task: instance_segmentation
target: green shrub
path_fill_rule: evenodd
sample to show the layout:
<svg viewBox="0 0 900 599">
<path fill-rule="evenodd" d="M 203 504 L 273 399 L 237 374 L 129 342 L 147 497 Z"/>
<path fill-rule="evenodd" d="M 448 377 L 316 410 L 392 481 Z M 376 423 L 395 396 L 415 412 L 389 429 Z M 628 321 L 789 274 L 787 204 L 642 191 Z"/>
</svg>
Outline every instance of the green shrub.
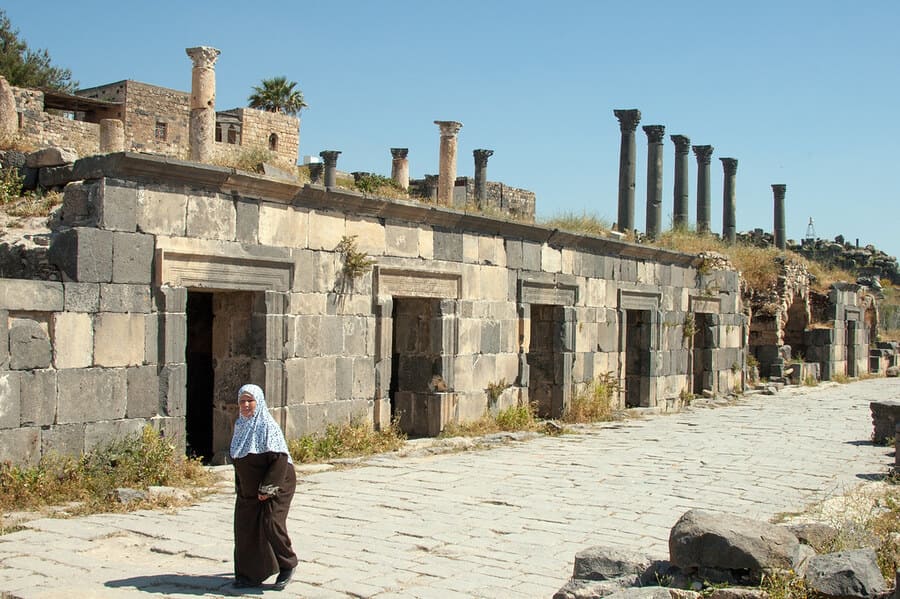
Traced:
<svg viewBox="0 0 900 599">
<path fill-rule="evenodd" d="M 288 447 L 291 455 L 295 462 L 300 463 L 318 462 L 332 459 L 376 454 L 396 450 L 402 446 L 406 438 L 395 422 L 382 431 L 375 431 L 370 424 L 355 420 L 348 425 L 328 425 L 324 433 L 313 433 L 288 441 Z"/>
<path fill-rule="evenodd" d="M 19 170 L 14 167 L 9 167 L 0 169 L 0 205 L 4 205 L 9 204 L 21 197 L 24 178 L 19 174 Z"/>
<path fill-rule="evenodd" d="M 66 456 L 52 455 L 43 457 L 36 466 L 15 466 L 7 462 L 0 464 L 0 510 L 28 510 L 75 501 L 84 502 L 82 512 L 106 511 L 116 503 L 111 494 L 118 487 L 146 488 L 150 486 L 175 485 L 199 486 L 210 484 L 212 477 L 199 462 L 175 454 L 175 447 L 148 425 L 141 433 L 129 436 L 78 456 Z"/>
<path fill-rule="evenodd" d="M 575 394 L 561 420 L 571 423 L 582 423 L 608 421 L 614 418 L 615 412 L 613 408 L 615 400 L 621 390 L 620 382 L 613 372 L 607 372 L 597 377 L 583 392 Z"/>
<path fill-rule="evenodd" d="M 512 406 L 499 411 L 495 417 L 498 429 L 502 431 L 511 431 L 530 430 L 534 428 L 535 424 L 535 416 L 533 407 L 527 403 L 522 405 Z"/>
</svg>

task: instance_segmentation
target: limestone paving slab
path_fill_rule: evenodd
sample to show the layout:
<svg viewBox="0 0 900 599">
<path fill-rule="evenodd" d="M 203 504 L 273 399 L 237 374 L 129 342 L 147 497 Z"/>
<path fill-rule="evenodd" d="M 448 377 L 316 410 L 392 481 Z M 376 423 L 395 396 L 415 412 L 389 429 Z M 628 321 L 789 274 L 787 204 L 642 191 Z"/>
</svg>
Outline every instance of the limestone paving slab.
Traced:
<svg viewBox="0 0 900 599">
<path fill-rule="evenodd" d="M 254 590 L 249 596 L 340 597 L 550 597 L 570 576 L 575 552 L 595 544 L 612 544 L 666 558 L 669 529 L 686 509 L 701 508 L 765 519 L 847 491 L 867 478 L 885 473 L 893 461 L 890 448 L 872 445 L 868 402 L 900 395 L 899 379 L 874 379 L 841 386 L 828 384 L 813 388 L 788 388 L 774 396 L 750 396 L 723 407 L 694 407 L 682 413 L 579 428 L 580 434 L 510 442 L 487 449 L 399 457 L 379 456 L 356 468 L 302 473 L 288 523 L 301 563 L 287 591 Z M 0 537 L 0 588 L 24 599 L 79 596 L 94 597 L 228 597 L 241 595 L 230 587 L 233 491 L 226 487 L 199 504 L 173 513 L 148 511 L 26 523 L 28 529 Z"/>
</svg>

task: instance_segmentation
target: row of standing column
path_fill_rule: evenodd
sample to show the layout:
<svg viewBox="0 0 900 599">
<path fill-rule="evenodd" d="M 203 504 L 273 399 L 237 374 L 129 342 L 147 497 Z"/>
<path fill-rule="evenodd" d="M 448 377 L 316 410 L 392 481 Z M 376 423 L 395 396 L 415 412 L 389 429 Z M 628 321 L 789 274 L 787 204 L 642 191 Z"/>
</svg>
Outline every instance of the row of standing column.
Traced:
<svg viewBox="0 0 900 599">
<path fill-rule="evenodd" d="M 710 175 L 709 168 L 714 148 L 710 145 L 691 145 L 690 139 L 683 135 L 671 135 L 670 138 L 675 145 L 673 228 L 686 228 L 689 224 L 688 154 L 692 148 L 697 161 L 697 233 L 710 232 Z M 613 111 L 619 122 L 621 133 L 617 230 L 624 232 L 634 230 L 634 206 L 636 145 L 634 135 L 642 114 L 636 109 Z M 663 148 L 665 127 L 661 125 L 647 125 L 642 128 L 648 139 L 646 219 L 646 236 L 655 239 L 661 231 L 663 180 Z M 730 244 L 736 241 L 736 211 L 735 184 L 738 159 L 723 156 L 721 160 L 724 172 L 723 191 L 723 240 Z M 786 249 L 785 222 L 785 204 L 786 184 L 773 184 L 774 202 L 774 244 L 780 250 Z"/>
</svg>

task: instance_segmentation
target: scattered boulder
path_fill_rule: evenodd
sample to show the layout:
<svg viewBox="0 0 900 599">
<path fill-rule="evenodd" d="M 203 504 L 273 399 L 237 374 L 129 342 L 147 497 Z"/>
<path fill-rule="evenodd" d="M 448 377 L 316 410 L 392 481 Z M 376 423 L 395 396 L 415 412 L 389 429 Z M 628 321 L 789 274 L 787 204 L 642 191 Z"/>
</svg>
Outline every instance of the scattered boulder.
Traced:
<svg viewBox="0 0 900 599">
<path fill-rule="evenodd" d="M 147 490 L 147 496 L 152 499 L 165 498 L 169 498 L 181 501 L 190 500 L 192 497 L 190 493 L 186 490 L 168 486 L 150 486 Z"/>
<path fill-rule="evenodd" d="M 822 523 L 801 523 L 787 526 L 788 530 L 795 535 L 801 544 L 810 546 L 818 551 L 822 551 L 832 547 L 838 538 L 839 532 L 835 527 Z"/>
<path fill-rule="evenodd" d="M 26 167 L 37 168 L 60 166 L 74 163 L 78 158 L 76 151 L 70 148 L 48 147 L 36 151 L 31 153 L 26 156 Z"/>
<path fill-rule="evenodd" d="M 896 366 L 891 366 L 886 369 L 885 373 L 886 377 L 890 377 L 892 378 L 900 376 L 900 369 Z"/>
<path fill-rule="evenodd" d="M 887 586 L 878 566 L 875 550 L 869 548 L 814 556 L 810 561 L 805 578 L 812 589 L 823 596 L 835 599 L 847 599 L 872 598 L 880 595 L 887 591 Z"/>
<path fill-rule="evenodd" d="M 736 587 L 723 587 L 714 589 L 710 592 L 704 594 L 706 599 L 769 599 L 769 594 L 765 591 L 758 588 Z"/>
<path fill-rule="evenodd" d="M 597 599 L 615 594 L 620 591 L 629 586 L 628 582 L 613 580 L 586 580 L 574 578 L 569 580 L 562 588 L 553 595 L 553 599 Z M 664 599 L 671 599 L 667 597 Z"/>
<path fill-rule="evenodd" d="M 712 574 L 722 571 L 740 571 L 757 580 L 764 569 L 775 568 L 790 569 L 798 550 L 799 541 L 791 532 L 784 528 L 751 519 L 696 510 L 690 510 L 682 516 L 671 530 L 669 539 L 670 561 L 676 566 L 687 571 L 703 569 Z M 727 578 L 722 582 L 731 582 Z"/>
<path fill-rule="evenodd" d="M 653 560 L 647 555 L 609 547 L 595 546 L 576 553 L 573 578 L 588 580 L 609 580 L 625 577 L 635 580 L 640 580 L 651 567 Z"/>
<path fill-rule="evenodd" d="M 113 495 L 116 501 L 120 503 L 125 504 L 137 501 L 144 501 L 147 497 L 147 493 L 137 489 L 121 487 L 123 488 L 117 488 L 113 491 Z"/>
<path fill-rule="evenodd" d="M 607 595 L 607 599 L 696 599 L 702 596 L 697 592 L 667 587 L 651 586 L 646 587 L 635 587 L 627 588 L 609 595 Z"/>
</svg>

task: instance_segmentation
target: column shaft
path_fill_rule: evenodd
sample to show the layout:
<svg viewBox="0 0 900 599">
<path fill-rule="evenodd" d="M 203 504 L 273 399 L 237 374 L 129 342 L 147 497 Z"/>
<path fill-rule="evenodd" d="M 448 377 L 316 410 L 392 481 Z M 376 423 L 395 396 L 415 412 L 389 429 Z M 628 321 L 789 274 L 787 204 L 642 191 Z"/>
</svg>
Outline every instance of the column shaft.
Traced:
<svg viewBox="0 0 900 599">
<path fill-rule="evenodd" d="M 698 233 L 709 233 L 710 229 L 710 214 L 711 202 L 710 179 L 710 167 L 711 157 L 714 150 L 713 146 L 709 145 L 704 145 L 698 146 L 696 145 L 692 147 L 697 160 L 698 167 L 697 182 L 697 223 L 696 227 Z"/>
<path fill-rule="evenodd" d="M 408 148 L 391 148 L 392 159 L 391 178 L 394 183 L 404 190 L 408 190 L 409 186 Z"/>
<path fill-rule="evenodd" d="M 434 121 L 440 128 L 441 141 L 440 146 L 439 176 L 437 198 L 438 203 L 447 206 L 452 205 L 457 169 L 457 135 L 463 124 L 453 121 Z"/>
<path fill-rule="evenodd" d="M 328 150 L 320 152 L 320 156 L 323 160 L 324 164 L 324 183 L 325 187 L 336 187 L 336 163 L 341 151 Z"/>
<path fill-rule="evenodd" d="M 673 229 L 686 229 L 689 225 L 689 172 L 688 155 L 690 151 L 690 139 L 682 135 L 673 135 L 669 138 L 675 143 L 674 197 L 673 210 Z"/>
<path fill-rule="evenodd" d="M 662 209 L 663 173 L 663 143 L 665 127 L 661 125 L 649 125 L 642 127 L 648 139 L 647 178 L 646 223 L 646 236 L 651 239 L 658 238 L 661 229 Z"/>
<path fill-rule="evenodd" d="M 494 153 L 493 150 L 483 149 L 475 149 L 473 153 L 475 165 L 475 198 L 479 207 L 483 206 L 487 198 L 487 165 L 489 157 Z"/>
<path fill-rule="evenodd" d="M 193 64 L 192 73 L 192 85 L 190 103 L 189 143 L 191 160 L 201 162 L 211 162 L 214 154 L 215 132 L 215 100 L 216 86 L 214 65 L 220 53 L 219 49 L 203 46 L 185 49 Z"/>
<path fill-rule="evenodd" d="M 725 242 L 731 244 L 735 243 L 736 239 L 736 214 L 735 183 L 738 160 L 733 158 L 719 158 L 722 162 L 724 171 L 723 192 L 723 228 L 722 237 Z"/>
<path fill-rule="evenodd" d="M 634 204 L 636 149 L 634 133 L 641 117 L 640 111 L 635 109 L 627 110 L 614 110 L 614 114 L 619 121 L 621 134 L 618 200 L 618 210 L 617 231 L 626 232 L 634 230 Z"/>
<path fill-rule="evenodd" d="M 782 250 L 786 249 L 785 209 L 786 184 L 773 184 L 772 186 L 774 197 L 774 240 L 776 248 Z"/>
</svg>

